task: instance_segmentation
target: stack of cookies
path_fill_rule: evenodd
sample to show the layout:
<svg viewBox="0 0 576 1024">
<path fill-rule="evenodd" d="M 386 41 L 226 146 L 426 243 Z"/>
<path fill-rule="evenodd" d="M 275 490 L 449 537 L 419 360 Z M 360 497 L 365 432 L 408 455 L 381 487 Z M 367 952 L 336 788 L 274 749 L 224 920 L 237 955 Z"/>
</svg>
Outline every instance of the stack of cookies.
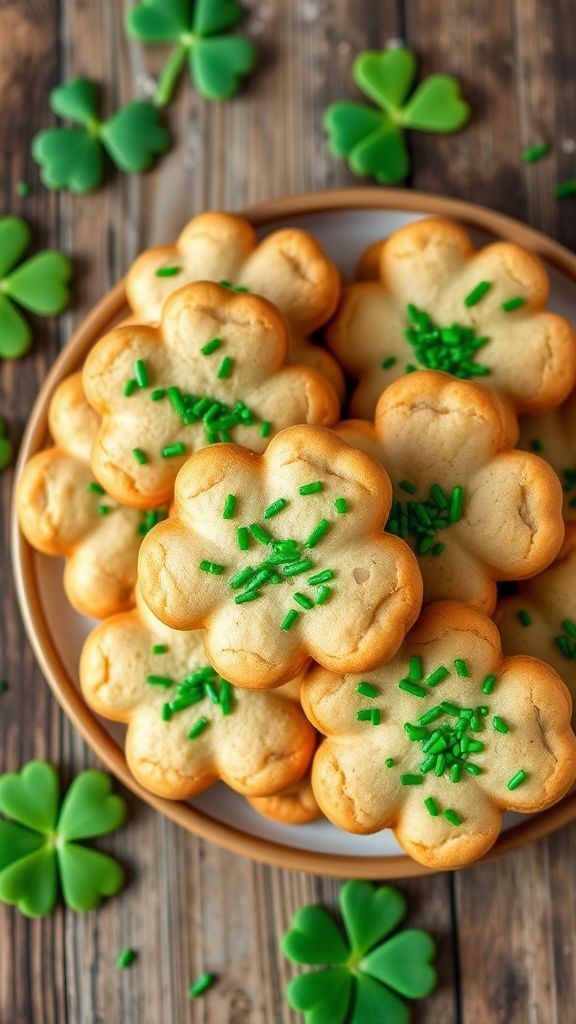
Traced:
<svg viewBox="0 0 576 1024">
<path fill-rule="evenodd" d="M 435 868 L 463 866 L 486 852 L 498 836 L 503 811 L 538 812 L 562 798 L 576 778 L 576 739 L 571 729 L 572 693 L 576 690 L 576 462 L 576 342 L 569 323 L 546 309 L 549 282 L 537 258 L 504 241 L 476 251 L 464 229 L 444 220 L 418 220 L 370 247 L 360 260 L 357 282 L 342 288 L 341 273 L 303 230 L 277 230 L 258 243 L 251 225 L 234 216 L 210 212 L 193 219 L 175 244 L 146 251 L 138 258 L 125 279 L 131 316 L 94 345 L 81 372 L 65 380 L 54 393 L 49 414 L 53 445 L 31 459 L 18 484 L 17 503 L 22 530 L 35 549 L 65 558 L 64 589 L 77 611 L 101 620 L 86 641 L 79 667 L 83 698 L 101 716 L 127 724 L 126 759 L 137 781 L 157 795 L 185 800 L 221 780 L 271 818 L 298 825 L 323 814 L 339 828 L 362 835 L 390 828 L 413 859 Z M 507 581 L 506 595 L 498 599 L 498 582 Z"/>
</svg>

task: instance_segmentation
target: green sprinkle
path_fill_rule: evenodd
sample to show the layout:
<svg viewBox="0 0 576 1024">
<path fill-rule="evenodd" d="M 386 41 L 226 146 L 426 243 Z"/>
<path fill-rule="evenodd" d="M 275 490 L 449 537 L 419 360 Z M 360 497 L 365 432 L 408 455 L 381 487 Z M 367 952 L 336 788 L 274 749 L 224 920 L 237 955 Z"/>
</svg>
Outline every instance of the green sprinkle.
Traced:
<svg viewBox="0 0 576 1024">
<path fill-rule="evenodd" d="M 356 719 L 359 721 L 372 721 L 372 709 L 360 709 L 356 711 Z"/>
<path fill-rule="evenodd" d="M 553 193 L 556 198 L 568 198 L 576 196 L 576 177 L 556 184 L 554 188 Z"/>
<path fill-rule="evenodd" d="M 132 452 L 137 462 L 142 465 L 146 464 L 148 460 L 146 454 L 139 448 L 133 448 Z"/>
<path fill-rule="evenodd" d="M 121 969 L 124 969 L 130 967 L 136 958 L 136 952 L 130 948 L 125 948 L 119 955 L 116 962 L 116 966 Z"/>
<path fill-rule="evenodd" d="M 312 576 L 308 578 L 308 584 L 312 586 L 324 583 L 329 582 L 334 579 L 334 570 L 328 569 L 317 573 Z"/>
<path fill-rule="evenodd" d="M 229 681 L 221 678 L 220 691 L 220 705 L 221 711 L 224 716 L 230 714 L 232 707 L 232 687 Z"/>
<path fill-rule="evenodd" d="M 382 369 L 389 369 L 396 364 L 397 360 L 395 356 L 388 356 L 382 361 L 381 365 Z"/>
<path fill-rule="evenodd" d="M 87 490 L 92 493 L 100 495 L 105 495 L 105 489 L 97 482 L 94 481 L 87 484 Z"/>
<path fill-rule="evenodd" d="M 485 281 L 481 281 L 464 299 L 465 306 L 469 308 L 474 306 L 482 299 L 492 286 L 491 282 Z"/>
<path fill-rule="evenodd" d="M 223 511 L 222 515 L 223 519 L 228 520 L 232 519 L 235 513 L 237 501 L 236 496 L 232 494 L 228 494 L 225 498 L 223 506 Z"/>
<path fill-rule="evenodd" d="M 371 722 L 373 726 L 377 726 L 381 724 L 381 711 L 377 708 L 371 708 Z"/>
<path fill-rule="evenodd" d="M 273 502 L 264 510 L 263 517 L 265 519 L 269 519 L 273 517 L 279 513 L 288 505 L 288 501 L 284 498 L 280 498 Z"/>
<path fill-rule="evenodd" d="M 258 589 L 252 589 L 254 590 L 245 591 L 235 596 L 234 600 L 236 604 L 241 604 L 250 602 L 260 597 L 262 595 Z"/>
<path fill-rule="evenodd" d="M 293 594 L 293 598 L 303 609 L 308 610 L 312 609 L 314 606 L 314 602 L 309 598 L 305 595 L 300 592 L 296 592 Z"/>
<path fill-rule="evenodd" d="M 462 659 L 455 659 L 454 664 L 455 669 L 458 676 L 467 678 L 470 677 L 470 672 L 467 663 Z"/>
<path fill-rule="evenodd" d="M 228 288 L 232 288 L 232 283 L 229 281 L 225 279 L 221 279 L 218 283 L 221 287 Z"/>
<path fill-rule="evenodd" d="M 174 680 L 169 677 L 157 675 L 148 675 L 146 678 L 147 683 L 154 686 L 158 686 L 164 688 L 171 688 L 174 684 Z"/>
<path fill-rule="evenodd" d="M 431 551 L 433 556 L 439 556 L 443 552 L 445 548 L 445 543 L 440 542 L 433 545 Z"/>
<path fill-rule="evenodd" d="M 187 998 L 196 998 L 201 995 L 214 984 L 215 978 L 213 974 L 209 972 L 205 972 L 187 989 Z"/>
<path fill-rule="evenodd" d="M 19 197 L 24 198 L 30 196 L 31 190 L 30 185 L 26 181 L 20 180 L 22 181 L 17 182 L 15 188 L 16 193 Z"/>
<path fill-rule="evenodd" d="M 309 559 L 305 559 L 300 561 L 281 566 L 281 571 L 283 575 L 288 577 L 298 575 L 313 567 L 313 562 Z"/>
<path fill-rule="evenodd" d="M 407 679 L 402 679 L 399 683 L 399 688 L 417 697 L 423 697 L 427 696 L 428 691 L 422 686 Z"/>
<path fill-rule="evenodd" d="M 182 270 L 182 266 L 166 266 L 162 267 L 158 267 L 154 274 L 158 277 L 171 277 L 179 274 Z"/>
<path fill-rule="evenodd" d="M 291 629 L 291 628 L 297 620 L 300 614 L 296 609 L 290 609 L 286 615 L 281 625 L 281 630 L 285 632 Z"/>
<path fill-rule="evenodd" d="M 199 564 L 199 569 L 210 574 L 217 575 L 221 575 L 224 571 L 224 565 L 207 560 L 202 560 Z"/>
<path fill-rule="evenodd" d="M 262 544 L 267 545 L 271 543 L 273 538 L 270 533 L 266 530 L 258 523 L 252 523 L 249 528 L 250 532 L 254 538 Z"/>
<path fill-rule="evenodd" d="M 549 154 L 551 148 L 549 143 L 543 142 L 545 143 L 536 144 L 521 151 L 521 160 L 525 163 L 532 163 L 541 159 Z"/>
<path fill-rule="evenodd" d="M 522 626 L 529 627 L 532 623 L 532 619 L 528 611 L 524 609 L 520 609 L 517 613 L 517 617 Z"/>
<path fill-rule="evenodd" d="M 177 442 L 170 445 L 166 446 L 161 449 L 161 458 L 169 458 L 181 455 L 185 453 L 186 449 L 185 444 L 181 442 Z"/>
<path fill-rule="evenodd" d="M 217 374 L 218 379 L 227 379 L 231 375 L 233 368 L 234 362 L 231 356 L 225 356 L 222 360 L 218 369 Z"/>
<path fill-rule="evenodd" d="M 237 541 L 238 547 L 241 551 L 245 551 L 249 549 L 250 541 L 250 534 L 248 528 L 240 525 L 237 529 Z"/>
<path fill-rule="evenodd" d="M 498 716 L 493 716 L 493 728 L 498 732 L 503 734 L 507 734 L 509 732 L 509 728 L 505 722 L 502 718 Z"/>
<path fill-rule="evenodd" d="M 523 297 L 519 296 L 510 299 L 504 302 L 501 306 L 501 308 L 504 313 L 508 313 L 513 311 L 525 305 L 526 301 Z"/>
<path fill-rule="evenodd" d="M 358 684 L 356 688 L 356 692 L 360 695 L 369 698 L 375 698 L 379 696 L 379 692 L 377 688 L 373 685 L 367 682 L 363 681 Z"/>
<path fill-rule="evenodd" d="M 491 694 L 497 681 L 496 675 L 490 673 L 485 679 L 482 687 L 482 691 L 487 695 Z"/>
<path fill-rule="evenodd" d="M 436 669 L 436 670 L 426 677 L 425 682 L 429 687 L 434 687 L 444 680 L 449 674 L 448 668 L 441 666 Z"/>
<path fill-rule="evenodd" d="M 407 480 L 400 480 L 399 487 L 406 492 L 412 495 L 416 493 L 417 488 L 415 484 Z"/>
<path fill-rule="evenodd" d="M 424 805 L 431 816 L 435 817 L 439 815 L 439 811 L 435 801 L 433 797 L 429 797 L 424 800 Z"/>
<path fill-rule="evenodd" d="M 453 488 L 450 499 L 449 513 L 448 517 L 451 524 L 458 522 L 462 518 L 463 495 L 463 486 L 458 485 Z"/>
<path fill-rule="evenodd" d="M 154 644 L 152 648 L 152 654 L 158 655 L 166 653 L 168 649 L 167 645 L 163 644 Z"/>
<path fill-rule="evenodd" d="M 400 775 L 400 785 L 405 786 L 421 785 L 423 781 L 422 775 L 419 775 L 406 773 Z"/>
<path fill-rule="evenodd" d="M 138 389 L 138 384 L 136 380 L 132 378 L 127 381 L 124 387 L 123 393 L 125 397 L 129 397 Z"/>
<path fill-rule="evenodd" d="M 172 710 L 169 703 L 163 703 L 161 710 L 161 720 L 165 722 L 169 722 L 172 717 Z"/>
<path fill-rule="evenodd" d="M 228 584 L 230 588 L 237 589 L 253 579 L 256 573 L 252 567 L 246 566 L 231 577 Z"/>
<path fill-rule="evenodd" d="M 562 628 L 572 639 L 576 638 L 576 624 L 570 620 L 566 619 L 562 621 Z"/>
<path fill-rule="evenodd" d="M 188 734 L 188 739 L 192 740 L 198 737 L 204 730 L 208 724 L 208 719 L 202 715 L 196 722 L 191 729 Z"/>
<path fill-rule="evenodd" d="M 263 420 L 260 425 L 260 436 L 265 437 L 269 437 L 271 430 L 271 422 L 267 420 Z"/>
<path fill-rule="evenodd" d="M 305 541 L 304 546 L 310 548 L 315 547 L 326 534 L 329 530 L 331 525 L 329 521 L 325 519 L 321 519 Z"/>
<path fill-rule="evenodd" d="M 104 504 L 100 504 L 97 509 L 99 516 L 107 516 L 111 510 L 111 506 Z"/>
<path fill-rule="evenodd" d="M 149 386 L 149 377 L 146 365 L 142 359 L 137 359 L 134 365 L 134 372 L 137 383 L 140 388 L 145 388 Z"/>
<path fill-rule="evenodd" d="M 428 730 L 422 726 L 416 726 L 410 723 L 405 723 L 404 728 L 410 741 L 418 741 L 424 739 L 428 736 Z"/>
<path fill-rule="evenodd" d="M 300 486 L 299 491 L 300 495 L 304 496 L 310 494 L 322 492 L 324 488 L 323 482 L 319 481 L 313 481 L 313 482 Z"/>
<path fill-rule="evenodd" d="M 422 680 L 423 674 L 421 658 L 418 656 L 411 656 L 409 660 L 409 664 L 408 679 L 414 682 L 418 682 Z"/>
<path fill-rule="evenodd" d="M 456 705 L 452 703 L 447 701 L 443 701 L 440 706 L 444 713 L 453 717 L 460 717 L 460 708 Z"/>
<path fill-rule="evenodd" d="M 183 395 L 178 387 L 174 386 L 169 386 L 167 389 L 167 394 L 171 404 L 180 417 L 184 420 L 186 416 L 186 406 Z"/>
<path fill-rule="evenodd" d="M 394 760 L 392 757 L 388 757 L 385 761 L 384 763 L 386 767 L 390 768 L 394 766 Z"/>
<path fill-rule="evenodd" d="M 325 604 L 329 597 L 331 593 L 331 588 L 326 586 L 320 586 L 317 591 L 316 596 L 316 605 L 321 606 Z"/>
<path fill-rule="evenodd" d="M 431 723 L 437 719 L 437 718 L 441 717 L 443 713 L 441 708 L 438 704 L 438 706 L 434 707 L 418 718 L 418 720 L 422 725 L 426 725 Z"/>
<path fill-rule="evenodd" d="M 211 354 L 221 347 L 223 343 L 222 339 L 215 337 L 214 338 L 205 343 L 200 349 L 201 354 L 206 356 Z"/>
<path fill-rule="evenodd" d="M 348 513 L 348 505 L 346 499 L 342 497 L 337 497 L 334 502 L 334 506 L 338 514 L 341 515 Z"/>
<path fill-rule="evenodd" d="M 457 783 L 460 781 L 462 768 L 461 764 L 458 761 L 451 766 L 450 771 L 450 779 L 452 783 Z"/>
<path fill-rule="evenodd" d="M 451 824 L 454 826 L 459 826 L 463 820 L 459 814 L 452 809 L 448 808 L 442 812 L 443 817 Z"/>
<path fill-rule="evenodd" d="M 535 438 L 530 441 L 530 447 L 533 452 L 537 453 L 541 453 L 543 450 L 543 444 L 539 439 Z"/>
<path fill-rule="evenodd" d="M 511 791 L 516 789 L 525 781 L 528 776 L 527 772 L 523 770 L 520 770 L 514 774 L 507 784 L 507 788 Z"/>
<path fill-rule="evenodd" d="M 166 394 L 166 390 L 163 388 L 158 388 L 151 391 L 150 398 L 153 401 L 157 401 L 164 398 Z"/>
</svg>

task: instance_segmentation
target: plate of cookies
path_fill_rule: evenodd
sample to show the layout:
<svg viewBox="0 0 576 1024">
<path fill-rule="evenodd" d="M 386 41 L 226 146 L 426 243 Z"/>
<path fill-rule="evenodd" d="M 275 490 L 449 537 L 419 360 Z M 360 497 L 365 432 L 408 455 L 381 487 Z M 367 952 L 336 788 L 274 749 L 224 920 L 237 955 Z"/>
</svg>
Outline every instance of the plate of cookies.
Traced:
<svg viewBox="0 0 576 1024">
<path fill-rule="evenodd" d="M 530 842 L 576 816 L 576 738 L 572 729 L 572 699 L 576 694 L 576 456 L 576 258 L 554 242 L 505 216 L 463 202 L 401 190 L 356 189 L 303 195 L 262 204 L 238 215 L 212 211 L 194 216 L 174 243 L 146 250 L 87 318 L 58 358 L 36 402 L 21 449 L 13 517 L 14 572 L 25 623 L 46 679 L 75 726 L 111 770 L 147 803 L 196 834 L 261 861 L 323 874 L 384 878 L 457 868 Z"/>
</svg>

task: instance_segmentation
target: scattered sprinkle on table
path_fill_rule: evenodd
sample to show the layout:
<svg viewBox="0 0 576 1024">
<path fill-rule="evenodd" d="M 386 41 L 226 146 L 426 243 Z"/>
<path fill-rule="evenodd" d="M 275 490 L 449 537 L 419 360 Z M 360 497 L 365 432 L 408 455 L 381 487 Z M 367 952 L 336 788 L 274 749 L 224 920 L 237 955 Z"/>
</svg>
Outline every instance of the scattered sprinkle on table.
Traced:
<svg viewBox="0 0 576 1024">
<path fill-rule="evenodd" d="M 550 153 L 551 147 L 549 143 L 543 142 L 526 148 L 521 151 L 521 160 L 525 163 L 532 163 L 537 161 L 548 155 Z"/>
<path fill-rule="evenodd" d="M 557 183 L 554 187 L 554 196 L 561 199 L 575 197 L 576 195 L 576 177 L 562 182 Z"/>
<path fill-rule="evenodd" d="M 130 967 L 136 958 L 136 952 L 130 948 L 125 948 L 119 955 L 116 962 L 116 967 L 123 969 Z"/>
<path fill-rule="evenodd" d="M 215 976 L 210 972 L 205 972 L 187 989 L 187 997 L 191 999 L 198 997 L 208 990 L 215 982 Z"/>
</svg>

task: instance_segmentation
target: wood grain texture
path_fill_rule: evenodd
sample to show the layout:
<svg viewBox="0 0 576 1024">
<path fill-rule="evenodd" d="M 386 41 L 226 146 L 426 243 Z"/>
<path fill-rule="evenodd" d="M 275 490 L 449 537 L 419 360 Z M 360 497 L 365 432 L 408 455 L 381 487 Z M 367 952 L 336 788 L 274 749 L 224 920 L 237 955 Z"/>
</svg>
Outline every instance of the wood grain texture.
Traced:
<svg viewBox="0 0 576 1024">
<path fill-rule="evenodd" d="M 83 74 L 102 82 L 105 111 L 146 92 L 149 75 L 159 71 L 164 54 L 127 41 L 121 25 L 125 4 L 115 0 L 0 0 L 1 212 L 22 214 L 31 222 L 37 245 L 56 244 L 75 256 L 77 285 L 74 309 L 56 323 L 38 322 L 34 352 L 18 363 L 0 365 L 0 407 L 17 439 L 48 366 L 83 314 L 124 271 L 139 248 L 172 238 L 190 215 L 208 207 L 235 208 L 285 192 L 357 183 L 346 167 L 328 154 L 321 125 L 322 111 L 333 99 L 358 96 L 349 72 L 354 53 L 401 36 L 422 55 L 422 71 L 452 71 L 461 77 L 475 116 L 465 132 L 455 137 L 412 135 L 413 186 L 463 197 L 515 214 L 574 248 L 576 241 L 576 203 L 553 200 L 553 182 L 575 175 L 576 95 L 568 86 L 576 54 L 571 0 L 501 0 L 497 5 L 461 0 L 251 0 L 248 27 L 262 53 L 260 68 L 239 98 L 222 105 L 204 103 L 184 81 L 166 117 L 176 144 L 156 171 L 141 177 L 121 177 L 111 170 L 106 187 L 87 197 L 49 193 L 41 187 L 28 149 L 34 133 L 51 120 L 46 103 L 50 87 L 68 76 Z M 83 917 L 61 909 L 45 921 L 31 922 L 0 906 L 0 1024 L 293 1024 L 297 1018 L 286 1009 L 281 993 L 292 970 L 279 953 L 278 940 L 298 905 L 309 901 L 335 906 L 338 883 L 256 865 L 198 841 L 133 801 L 130 825 L 102 844 L 126 863 L 132 878 L 122 897 Z M 414 1014 L 421 1024 L 563 1024 L 572 1018 L 576 971 L 572 945 L 576 922 L 576 885 L 573 881 L 576 825 L 505 860 L 458 874 L 402 883 L 410 904 L 410 922 L 430 928 L 438 938 L 442 988 Z M 33 757 L 46 757 L 61 766 L 63 780 L 96 762 L 49 695 L 23 634 L 10 577 L 8 523 L 11 478 L 9 471 L 1 475 L 0 561 L 4 582 L 0 599 L 0 677 L 10 680 L 10 690 L 0 698 L 0 770 L 14 769 Z M 185 1000 L 186 985 L 205 968 L 219 974 L 219 983 L 197 1004 Z M 544 137 L 555 143 L 553 156 L 531 167 L 520 164 L 519 149 Z M 129 971 L 117 972 L 115 956 L 127 944 L 139 949 L 139 959 Z M 18 200 L 14 185 L 22 178 L 32 183 L 31 197 Z"/>
</svg>

